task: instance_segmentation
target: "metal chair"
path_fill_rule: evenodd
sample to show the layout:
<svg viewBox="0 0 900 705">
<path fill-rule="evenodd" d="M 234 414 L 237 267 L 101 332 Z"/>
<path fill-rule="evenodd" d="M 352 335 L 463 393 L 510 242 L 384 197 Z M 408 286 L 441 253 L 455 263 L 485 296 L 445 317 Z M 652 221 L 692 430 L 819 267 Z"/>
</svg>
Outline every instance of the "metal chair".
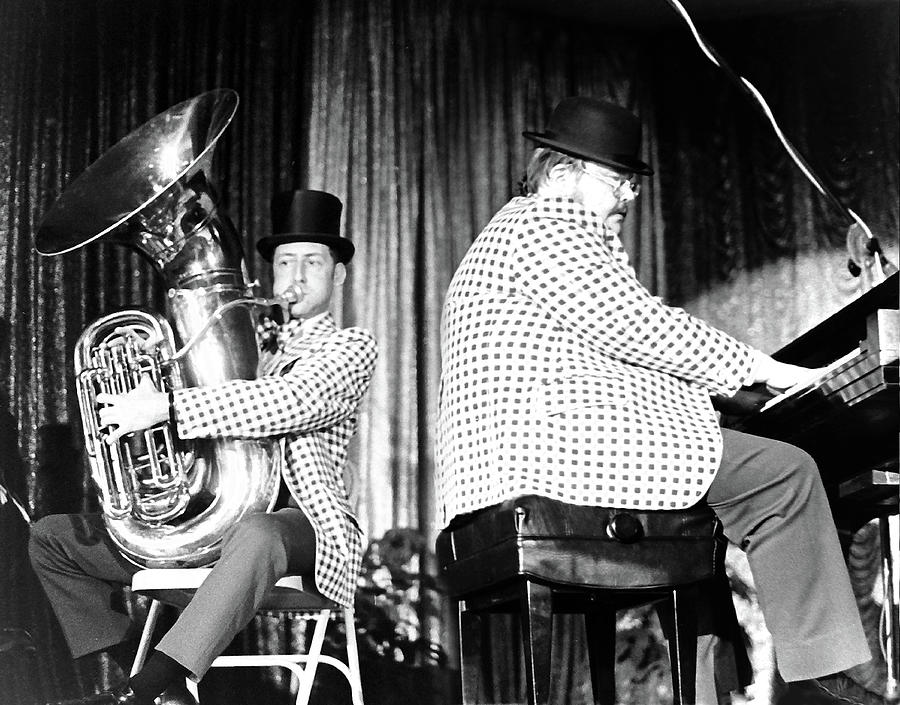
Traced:
<svg viewBox="0 0 900 705">
<path fill-rule="evenodd" d="M 308 705 L 318 666 L 323 663 L 333 666 L 347 679 L 351 691 L 353 705 L 363 705 L 363 698 L 353 610 L 326 599 L 317 592 L 305 587 L 302 576 L 290 576 L 280 579 L 265 598 L 258 612 L 287 612 L 316 623 L 306 654 L 229 655 L 216 658 L 211 667 L 263 667 L 276 666 L 288 669 L 298 680 L 296 705 Z M 147 569 L 137 572 L 132 579 L 132 592 L 152 599 L 132 672 L 132 676 L 142 667 L 150 648 L 150 642 L 162 604 L 166 604 L 182 609 L 189 603 L 195 591 L 210 572 L 211 568 L 193 568 L 189 569 Z M 346 632 L 346 662 L 322 653 L 326 629 L 332 615 L 342 614 Z M 187 686 L 199 703 L 197 684 L 189 680 Z"/>
<path fill-rule="evenodd" d="M 550 695 L 552 613 L 584 614 L 594 700 L 599 705 L 615 705 L 615 612 L 620 609 L 660 601 L 668 610 L 669 646 L 675 704 L 688 705 L 694 703 L 697 649 L 697 600 L 708 598 L 707 589 L 728 590 L 724 572 L 725 541 L 714 513 L 704 504 L 678 511 L 640 511 L 573 505 L 529 494 L 457 519 L 437 539 L 438 562 L 450 595 L 459 603 L 462 690 L 465 705 L 473 704 L 480 678 L 480 616 L 492 613 L 518 613 L 521 627 L 529 705 L 547 705 Z M 743 643 L 734 645 L 737 661 L 747 661 Z"/>
</svg>

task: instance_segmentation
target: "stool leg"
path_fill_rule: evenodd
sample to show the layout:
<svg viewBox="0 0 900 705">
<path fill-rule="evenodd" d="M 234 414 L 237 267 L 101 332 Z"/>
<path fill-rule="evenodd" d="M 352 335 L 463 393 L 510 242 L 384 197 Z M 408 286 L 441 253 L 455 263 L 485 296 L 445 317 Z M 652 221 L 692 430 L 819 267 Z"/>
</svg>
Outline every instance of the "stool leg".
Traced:
<svg viewBox="0 0 900 705">
<path fill-rule="evenodd" d="M 550 587 L 526 580 L 523 586 L 520 602 L 520 618 L 524 651 L 529 705 L 548 705 L 550 688 L 551 664 L 552 616 L 552 591 Z"/>
<path fill-rule="evenodd" d="M 588 647 L 594 705 L 615 705 L 616 701 L 615 663 L 616 653 L 616 611 L 610 608 L 602 610 L 592 611 L 585 614 L 585 623 Z"/>
<path fill-rule="evenodd" d="M 673 685 L 673 705 L 694 705 L 696 698 L 697 627 L 697 601 L 700 595 L 696 585 L 674 588 L 671 598 L 671 602 L 674 613 L 674 630 L 669 640 L 669 646 Z"/>
<path fill-rule="evenodd" d="M 481 674 L 482 639 L 483 635 L 481 616 L 474 612 L 466 611 L 465 602 L 461 601 L 458 606 L 461 679 L 463 705 L 475 705 L 478 696 Z"/>
<path fill-rule="evenodd" d="M 885 611 L 884 632 L 882 639 L 887 669 L 885 692 L 886 698 L 893 702 L 900 701 L 900 646 L 898 642 L 900 628 L 900 617 L 898 617 L 897 600 L 894 589 L 895 561 L 900 555 L 897 548 L 897 540 L 891 538 L 892 530 L 891 524 L 897 517 L 879 517 L 880 537 L 880 545 L 882 556 L 882 576 L 883 602 Z"/>
</svg>

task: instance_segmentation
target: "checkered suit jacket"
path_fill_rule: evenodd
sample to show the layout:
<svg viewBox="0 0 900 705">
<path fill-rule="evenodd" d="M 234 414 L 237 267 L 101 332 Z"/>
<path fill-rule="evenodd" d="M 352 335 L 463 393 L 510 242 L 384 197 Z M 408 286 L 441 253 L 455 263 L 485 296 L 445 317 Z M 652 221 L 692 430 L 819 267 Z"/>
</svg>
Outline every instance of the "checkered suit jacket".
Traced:
<svg viewBox="0 0 900 705">
<path fill-rule="evenodd" d="M 278 437 L 283 438 L 283 478 L 292 495 L 314 527 L 317 544 L 315 578 L 318 589 L 326 597 L 345 605 L 352 605 L 362 557 L 362 533 L 350 504 L 342 475 L 349 442 L 356 429 L 358 405 L 369 384 L 377 354 L 376 342 L 369 332 L 359 328 L 337 329 L 329 313 L 299 329 L 276 354 L 264 353 L 260 361 L 261 376 L 255 380 L 238 380 L 213 387 L 197 387 L 174 391 L 173 407 L 180 438 L 241 437 L 249 438 Z"/>
<path fill-rule="evenodd" d="M 703 497 L 721 461 L 721 435 L 709 393 L 731 395 L 752 375 L 754 350 L 676 308 L 665 306 L 637 281 L 618 236 L 607 231 L 595 215 L 570 199 L 515 198 L 498 212 L 470 248 L 453 277 L 443 309 L 441 344 L 443 362 L 436 447 L 439 496 L 444 526 L 455 516 L 523 494 L 537 494 L 577 504 L 659 509 L 685 508 Z"/>
</svg>

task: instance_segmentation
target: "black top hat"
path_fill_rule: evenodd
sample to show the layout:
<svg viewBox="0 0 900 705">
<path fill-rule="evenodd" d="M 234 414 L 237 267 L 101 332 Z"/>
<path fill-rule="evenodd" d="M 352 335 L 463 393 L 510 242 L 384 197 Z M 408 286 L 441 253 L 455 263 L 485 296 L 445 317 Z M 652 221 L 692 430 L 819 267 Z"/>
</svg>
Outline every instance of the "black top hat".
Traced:
<svg viewBox="0 0 900 705">
<path fill-rule="evenodd" d="M 356 250 L 350 240 L 340 236 L 340 222 L 342 203 L 336 196 L 326 192 L 314 190 L 294 190 L 279 193 L 272 198 L 272 212 L 273 234 L 262 238 L 257 243 L 257 249 L 266 261 L 271 261 L 276 247 L 281 244 L 292 242 L 316 242 L 329 246 L 334 252 L 339 262 L 348 263 Z"/>
<path fill-rule="evenodd" d="M 639 119 L 626 109 L 606 101 L 585 97 L 569 97 L 560 101 L 551 114 L 547 129 L 543 132 L 523 132 L 524 136 L 540 144 L 577 158 L 595 162 L 623 171 L 646 175 L 653 174 L 652 169 L 638 158 L 641 140 L 641 125 Z"/>
</svg>

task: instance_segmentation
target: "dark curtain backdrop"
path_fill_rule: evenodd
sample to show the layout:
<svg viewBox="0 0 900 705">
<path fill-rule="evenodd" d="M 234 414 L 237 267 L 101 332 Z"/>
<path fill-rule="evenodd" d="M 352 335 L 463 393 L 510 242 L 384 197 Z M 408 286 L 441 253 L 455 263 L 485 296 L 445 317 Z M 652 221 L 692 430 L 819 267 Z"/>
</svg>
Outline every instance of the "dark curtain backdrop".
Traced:
<svg viewBox="0 0 900 705">
<path fill-rule="evenodd" d="M 748 97 L 731 86 L 696 50 L 684 52 L 684 33 L 664 35 L 653 54 L 665 239 L 666 296 L 704 318 L 770 352 L 831 313 L 857 294 L 859 283 L 844 266 L 847 223 L 802 175 Z M 783 130 L 841 202 L 862 216 L 897 263 L 898 209 L 898 58 L 897 5 L 857 4 L 859 10 L 806 16 L 784 21 L 756 20 L 710 27 L 706 34 L 733 67 L 756 85 L 768 101 Z"/>
<path fill-rule="evenodd" d="M 169 106 L 212 87 L 234 87 L 242 97 L 238 115 L 218 147 L 216 173 L 224 207 L 243 234 L 249 266 L 266 290 L 271 278 L 252 248 L 257 237 L 270 231 L 269 198 L 278 190 L 300 186 L 330 190 L 343 199 L 345 233 L 357 243 L 357 255 L 338 307 L 342 323 L 371 328 L 381 342 L 380 356 L 347 477 L 364 525 L 374 538 L 395 525 L 419 528 L 431 543 L 436 532 L 432 445 L 439 366 L 438 328 L 442 296 L 456 265 L 476 233 L 515 190 L 530 148 L 520 131 L 541 126 L 554 103 L 568 94 L 589 94 L 614 100 L 640 113 L 645 127 L 644 159 L 656 165 L 624 233 L 636 268 L 651 290 L 770 351 L 854 296 L 856 283 L 844 271 L 843 239 L 846 225 L 788 160 L 754 107 L 702 58 L 682 27 L 672 24 L 641 31 L 500 10 L 478 2 L 409 0 L 114 2 L 107 0 L 0 0 L 0 278 L 0 481 L 22 498 L 34 516 L 96 506 L 82 460 L 71 361 L 73 344 L 89 321 L 116 308 L 138 305 L 162 308 L 164 292 L 150 268 L 130 251 L 96 244 L 62 257 L 40 258 L 32 247 L 40 218 L 70 181 L 118 139 Z M 898 231 L 898 4 L 873 2 L 815 14 L 709 25 L 704 32 L 736 68 L 757 84 L 797 146 L 880 236 L 895 262 Z M 24 557 L 27 532 L 6 504 L 3 511 L 0 620 L 37 634 L 48 694 L 71 691 L 82 674 L 65 667 L 65 648 Z M 580 703 L 584 688 L 576 652 L 561 671 L 561 690 Z M 260 640 L 284 638 L 259 627 Z"/>
</svg>

